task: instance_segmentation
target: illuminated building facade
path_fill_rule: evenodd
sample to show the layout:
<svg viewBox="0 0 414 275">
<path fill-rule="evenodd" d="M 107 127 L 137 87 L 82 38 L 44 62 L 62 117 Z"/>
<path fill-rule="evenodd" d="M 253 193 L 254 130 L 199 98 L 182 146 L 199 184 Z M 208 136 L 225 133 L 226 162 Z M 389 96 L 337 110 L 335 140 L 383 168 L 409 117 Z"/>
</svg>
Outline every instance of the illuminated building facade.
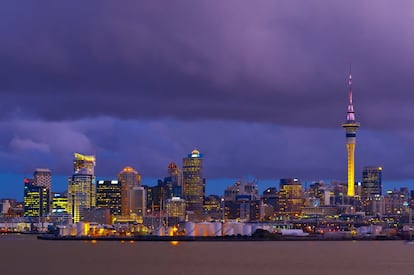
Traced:
<svg viewBox="0 0 414 275">
<path fill-rule="evenodd" d="M 168 167 L 167 171 L 168 175 L 164 180 L 165 184 L 167 185 L 169 190 L 169 194 L 168 198 L 177 197 L 183 197 L 183 174 L 182 172 L 176 164 L 172 162 L 168 166 Z"/>
<path fill-rule="evenodd" d="M 48 222 L 50 222 L 56 225 L 67 225 L 72 224 L 72 217 L 69 213 L 68 204 L 68 200 L 67 193 L 65 192 L 63 193 L 53 193 L 52 196 L 52 211 L 50 215 L 48 217 Z"/>
<path fill-rule="evenodd" d="M 362 183 L 360 187 L 361 191 L 361 201 L 363 208 L 362 210 L 365 211 L 366 215 L 372 215 L 381 214 L 385 213 L 385 203 L 384 198 L 382 195 L 382 167 L 363 167 L 363 179 Z"/>
<path fill-rule="evenodd" d="M 257 185 L 255 182 L 244 183 L 238 180 L 235 184 L 226 188 L 224 194 L 224 205 L 225 219 L 239 219 L 245 221 L 254 221 L 260 219 L 260 203 Z"/>
<path fill-rule="evenodd" d="M 166 200 L 166 213 L 168 217 L 176 217 L 181 219 L 183 221 L 186 213 L 186 205 L 185 200 L 178 197 L 174 197 Z"/>
<path fill-rule="evenodd" d="M 141 184 L 141 175 L 135 170 L 131 167 L 127 166 L 118 174 L 118 181 L 120 182 L 121 186 L 121 214 L 122 216 L 126 216 L 130 215 L 131 211 L 130 203 L 130 190 L 135 187 L 139 187 Z"/>
<path fill-rule="evenodd" d="M 52 213 L 69 213 L 68 208 L 68 196 L 61 193 L 53 193 L 52 200 Z"/>
<path fill-rule="evenodd" d="M 96 206 L 99 208 L 108 208 L 111 215 L 117 216 L 121 215 L 121 183 L 117 180 L 98 180 L 96 190 Z"/>
<path fill-rule="evenodd" d="M 284 215 L 290 215 L 297 216 L 301 213 L 304 206 L 304 200 L 302 194 L 302 186 L 298 178 L 293 179 L 289 178 L 290 179 L 280 179 L 280 184 L 278 206 L 278 210 L 279 214 Z"/>
<path fill-rule="evenodd" d="M 38 168 L 34 171 L 33 178 L 33 183 L 34 185 L 43 187 L 48 189 L 49 196 L 48 203 L 47 208 L 48 206 L 48 212 L 49 214 L 52 210 L 52 206 L 51 201 L 52 203 L 51 181 L 52 183 L 51 176 L 51 171 L 48 169 L 44 169 Z"/>
<path fill-rule="evenodd" d="M 152 186 L 147 188 L 147 209 L 151 211 L 152 214 L 156 213 L 154 212 L 159 212 L 161 208 L 161 188 L 158 186 Z"/>
<path fill-rule="evenodd" d="M 385 215 L 392 216 L 396 216 L 408 213 L 409 207 L 409 193 L 407 188 L 400 188 L 400 190 L 395 189 L 386 191 L 386 193 L 384 197 L 385 211 Z"/>
<path fill-rule="evenodd" d="M 76 223 L 84 220 L 84 213 L 86 210 L 96 206 L 96 189 L 94 172 L 95 160 L 95 156 L 89 156 L 75 153 L 74 157 L 74 173 L 72 177 L 68 179 L 68 206 L 69 212 L 72 216 L 73 222 Z"/>
<path fill-rule="evenodd" d="M 41 218 L 46 216 L 49 212 L 50 198 L 49 193 L 49 189 L 45 187 L 39 186 L 34 185 L 32 179 L 24 178 L 24 217 L 31 218 Z"/>
<path fill-rule="evenodd" d="M 74 153 L 74 162 L 73 160 L 74 168 L 74 174 L 94 175 L 94 168 L 96 164 L 96 161 L 95 156 L 90 155 L 90 156 L 77 153 Z"/>
<path fill-rule="evenodd" d="M 382 195 L 382 167 L 364 167 L 363 170 L 362 192 L 362 196 L 364 199 L 371 198 Z"/>
<path fill-rule="evenodd" d="M 206 196 L 204 203 L 204 212 L 211 218 L 209 219 L 218 220 L 223 220 L 223 216 L 224 214 L 223 210 L 224 206 L 224 198 L 222 198 L 217 195 L 208 195 L 210 196 Z"/>
<path fill-rule="evenodd" d="M 356 122 L 355 117 L 355 113 L 353 105 L 352 88 L 352 77 L 350 73 L 349 78 L 349 101 L 347 113 L 346 122 L 342 124 L 342 126 L 346 133 L 347 162 L 348 179 L 347 182 L 348 183 L 347 188 L 347 196 L 351 197 L 355 197 L 355 187 L 354 189 L 355 182 L 354 169 L 355 164 L 354 157 L 355 153 L 356 137 L 356 132 L 360 126 L 360 123 Z"/>
<path fill-rule="evenodd" d="M 193 150 L 188 156 L 188 157 L 183 159 L 183 175 L 184 197 L 186 204 L 187 210 L 197 212 L 197 214 L 201 214 L 203 207 L 204 200 L 205 194 L 205 180 L 203 177 L 203 163 L 202 154 L 197 150 Z"/>
<path fill-rule="evenodd" d="M 318 206 L 321 205 L 319 206 L 325 205 L 326 201 L 325 196 L 327 192 L 327 188 L 324 182 L 312 182 L 314 183 L 310 184 L 309 191 L 309 197 L 312 203 L 310 204 L 313 205 L 318 204 Z M 329 205 L 329 202 L 326 204 Z"/>
</svg>

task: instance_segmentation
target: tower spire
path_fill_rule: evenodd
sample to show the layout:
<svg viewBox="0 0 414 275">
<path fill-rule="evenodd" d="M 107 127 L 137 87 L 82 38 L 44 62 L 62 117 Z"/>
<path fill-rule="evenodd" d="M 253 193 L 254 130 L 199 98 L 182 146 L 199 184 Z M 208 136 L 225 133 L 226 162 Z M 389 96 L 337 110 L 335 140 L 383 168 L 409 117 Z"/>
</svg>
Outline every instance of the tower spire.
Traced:
<svg viewBox="0 0 414 275">
<path fill-rule="evenodd" d="M 353 101 L 352 84 L 352 77 L 351 66 L 350 64 L 349 81 L 349 102 L 347 112 L 347 121 L 355 121 L 355 114 L 353 105 Z"/>
</svg>

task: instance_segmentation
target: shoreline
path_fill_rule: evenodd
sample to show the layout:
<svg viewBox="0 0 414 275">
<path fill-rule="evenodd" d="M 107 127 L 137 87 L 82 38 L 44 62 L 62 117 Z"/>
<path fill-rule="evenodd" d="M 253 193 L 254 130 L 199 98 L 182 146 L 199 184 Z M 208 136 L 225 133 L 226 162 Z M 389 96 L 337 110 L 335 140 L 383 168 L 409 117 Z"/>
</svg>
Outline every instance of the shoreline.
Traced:
<svg viewBox="0 0 414 275">
<path fill-rule="evenodd" d="M 191 236 L 116 236 L 112 237 L 100 236 L 58 236 L 46 234 L 43 234 L 36 237 L 40 240 L 59 241 L 129 241 L 160 242 L 226 242 L 243 242 L 282 241 L 405 241 L 401 238 L 382 236 L 377 236 L 368 238 L 360 237 L 349 237 L 327 238 L 319 236 L 280 236 L 259 238 L 248 236 L 229 236 L 207 237 L 199 236 L 195 237 Z"/>
</svg>

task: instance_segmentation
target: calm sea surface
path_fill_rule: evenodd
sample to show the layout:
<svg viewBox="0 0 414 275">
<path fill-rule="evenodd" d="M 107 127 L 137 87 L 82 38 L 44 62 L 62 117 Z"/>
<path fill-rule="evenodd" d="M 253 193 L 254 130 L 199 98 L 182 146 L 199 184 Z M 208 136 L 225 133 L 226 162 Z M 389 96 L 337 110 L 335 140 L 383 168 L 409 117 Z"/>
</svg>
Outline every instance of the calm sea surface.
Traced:
<svg viewBox="0 0 414 275">
<path fill-rule="evenodd" d="M 80 241 L 47 241 L 37 240 L 35 236 L 17 235 L 0 235 L 0 275 L 15 274 L 19 275 L 72 274 L 149 274 L 162 275 L 195 274 L 199 275 L 232 274 L 248 275 L 265 274 L 414 274 L 414 245 L 408 245 L 401 241 L 379 241 L 305 242 L 194 242 L 180 243 L 175 246 L 167 242 L 99 242 L 95 243 Z"/>
</svg>

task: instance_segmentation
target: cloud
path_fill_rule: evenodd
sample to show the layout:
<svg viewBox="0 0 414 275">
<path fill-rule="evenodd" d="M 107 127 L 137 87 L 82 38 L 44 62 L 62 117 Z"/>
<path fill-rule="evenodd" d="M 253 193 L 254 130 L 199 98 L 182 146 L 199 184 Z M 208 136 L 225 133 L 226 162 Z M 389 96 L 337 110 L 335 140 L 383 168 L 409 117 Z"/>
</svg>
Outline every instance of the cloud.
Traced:
<svg viewBox="0 0 414 275">
<path fill-rule="evenodd" d="M 96 174 L 101 177 L 115 177 L 124 166 L 132 166 L 144 176 L 154 178 L 163 178 L 166 174 L 168 163 L 174 162 L 181 166 L 183 158 L 196 147 L 204 154 L 205 178 L 240 178 L 251 176 L 266 180 L 290 177 L 298 177 L 304 180 L 335 179 L 346 179 L 346 154 L 344 133 L 342 129 L 317 129 L 293 127 L 283 127 L 270 124 L 220 121 L 182 121 L 167 119 L 149 121 L 139 120 L 122 120 L 111 118 L 96 118 L 67 122 L 53 122 L 16 120 L 1 124 L 1 133 L 12 133 L 1 141 L 10 145 L 1 149 L 0 166 L 5 168 L 0 172 L 29 173 L 37 167 L 48 167 L 57 175 L 70 175 L 72 171 L 72 160 L 74 152 L 97 155 Z M 398 131 L 391 133 L 361 129 L 358 133 L 356 153 L 356 179 L 360 177 L 363 166 L 379 165 L 384 167 L 384 180 L 399 180 L 412 177 L 410 156 L 414 154 L 414 149 L 409 149 L 414 131 Z M 19 138 L 25 133 L 25 138 Z"/>
<path fill-rule="evenodd" d="M 3 117 L 35 117 L 52 121 L 77 120 L 87 117 L 109 116 L 124 119 L 149 119 L 172 118 L 180 120 L 216 119 L 271 123 L 289 126 L 335 128 L 344 118 L 347 95 L 346 81 L 349 63 L 353 63 L 355 99 L 357 114 L 364 126 L 371 129 L 400 128 L 413 124 L 411 107 L 414 99 L 411 95 L 411 80 L 414 57 L 411 53 L 414 43 L 409 26 L 414 25 L 413 4 L 409 1 L 394 5 L 386 1 L 352 1 L 345 3 L 319 1 L 310 3 L 270 1 L 253 2 L 247 1 L 177 1 L 168 4 L 158 1 L 142 2 L 128 1 L 121 5 L 112 1 L 99 1 L 60 3 L 41 2 L 35 4 L 28 0 L 28 8 L 10 3 L 3 4 L 0 14 L 4 23 L 0 30 L 0 35 L 5 42 L 0 45 L 1 76 L 0 89 L 3 98 L 0 110 Z"/>
<path fill-rule="evenodd" d="M 45 152 L 49 152 L 50 150 L 49 146 L 47 144 L 43 143 L 36 142 L 32 140 L 28 139 L 24 139 L 17 137 L 16 137 L 11 140 L 10 145 L 12 148 L 18 150 L 16 151 L 25 150 L 32 150 Z"/>
</svg>

